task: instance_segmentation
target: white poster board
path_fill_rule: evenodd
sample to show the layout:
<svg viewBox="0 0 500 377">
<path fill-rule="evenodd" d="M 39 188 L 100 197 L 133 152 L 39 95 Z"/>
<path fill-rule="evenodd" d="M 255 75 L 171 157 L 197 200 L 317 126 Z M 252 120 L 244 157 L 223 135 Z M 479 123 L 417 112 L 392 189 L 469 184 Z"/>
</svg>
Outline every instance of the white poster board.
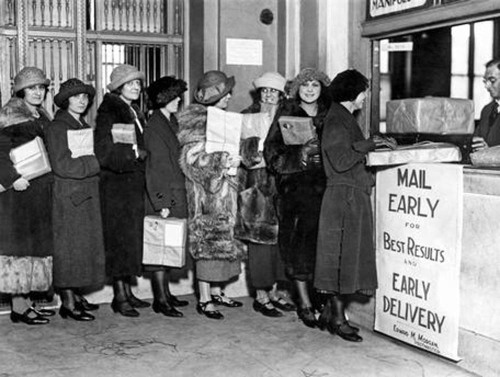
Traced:
<svg viewBox="0 0 500 377">
<path fill-rule="evenodd" d="M 263 41 L 255 39 L 248 39 L 226 38 L 226 65 L 246 65 L 261 66 L 263 61 Z"/>
<path fill-rule="evenodd" d="M 376 235 L 377 269 L 379 287 L 376 294 L 375 330 L 415 346 L 457 361 L 459 317 L 459 282 L 462 230 L 463 195 L 463 176 L 462 165 L 438 164 L 406 164 L 378 171 L 376 189 Z"/>
</svg>

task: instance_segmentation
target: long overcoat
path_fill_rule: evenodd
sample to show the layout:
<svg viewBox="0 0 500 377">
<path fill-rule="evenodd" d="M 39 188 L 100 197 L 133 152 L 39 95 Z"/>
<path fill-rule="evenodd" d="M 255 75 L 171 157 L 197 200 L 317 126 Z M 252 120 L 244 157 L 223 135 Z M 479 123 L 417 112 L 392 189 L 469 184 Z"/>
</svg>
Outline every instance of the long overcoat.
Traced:
<svg viewBox="0 0 500 377">
<path fill-rule="evenodd" d="M 50 123 L 50 116 L 42 108 L 38 109 L 36 115 L 31 111 L 23 100 L 19 98 L 12 98 L 0 111 L 0 184 L 7 190 L 0 193 L 0 292 L 18 294 L 28 293 L 32 291 L 47 291 L 52 283 L 52 262 L 53 240 L 51 212 L 52 208 L 51 196 L 52 192 L 53 178 L 51 173 L 41 176 L 30 181 L 30 186 L 24 191 L 15 191 L 11 186 L 21 176 L 15 169 L 9 156 L 10 151 L 14 148 L 33 140 L 37 136 L 45 139 L 44 130 Z"/>
<path fill-rule="evenodd" d="M 148 122 L 144 134 L 145 148 L 148 153 L 148 157 L 146 161 L 146 183 L 147 189 L 146 214 L 159 214 L 162 208 L 168 208 L 170 211 L 170 216 L 178 218 L 187 218 L 187 205 L 185 181 L 185 177 L 179 165 L 179 161 L 181 149 L 177 136 L 179 126 L 176 118 L 174 114 L 170 114 L 170 120 L 159 110 L 155 110 Z"/>
<path fill-rule="evenodd" d="M 234 230 L 237 207 L 237 181 L 236 177 L 228 175 L 227 153 L 223 152 L 208 153 L 205 151 L 206 135 L 207 107 L 200 105 L 192 105 L 179 115 L 180 130 L 178 137 L 182 149 L 180 163 L 186 178 L 186 183 L 188 203 L 188 215 L 190 252 L 195 260 L 213 260 L 234 262 L 239 260 L 243 255 L 245 249 L 242 242 L 234 238 Z"/>
<path fill-rule="evenodd" d="M 280 115 L 288 115 L 302 117 L 308 117 L 307 113 L 294 101 L 289 101 L 278 112 L 267 136 L 264 147 L 264 155 L 268 169 L 275 175 L 278 193 L 279 241 L 280 251 L 288 273 L 293 278 L 301 280 L 310 279 L 314 271 L 318 223 L 322 195 L 325 188 L 325 176 L 321 162 L 304 166 L 301 162 L 302 145 L 285 145 L 278 122 Z M 321 135 L 322 124 L 327 109 L 322 107 L 313 119 L 318 135 Z"/>
<path fill-rule="evenodd" d="M 54 285 L 59 288 L 68 288 L 98 286 L 104 283 L 105 277 L 104 242 L 103 236 L 99 192 L 99 164 L 95 155 L 91 154 L 74 158 L 68 144 L 68 133 L 91 128 L 81 117 L 79 122 L 66 111 L 58 110 L 52 124 L 47 128 L 46 135 L 49 155 L 54 175 L 53 209 L 54 247 Z"/>
<path fill-rule="evenodd" d="M 134 124 L 138 150 L 144 150 L 143 129 L 145 122 L 143 114 L 135 105 L 130 106 L 114 93 L 106 93 L 97 113 L 95 136 L 95 152 L 101 166 L 101 203 L 105 244 L 106 260 L 106 272 L 108 277 L 123 277 L 140 274 L 142 270 L 142 260 L 145 182 L 144 167 L 144 159 L 138 156 L 132 144 L 114 143 L 111 130 L 114 124 Z M 136 122 L 136 118 L 142 124 L 141 129 Z"/>
<path fill-rule="evenodd" d="M 333 102 L 324 123 L 321 147 L 324 167 L 327 178 L 327 186 L 323 198 L 320 217 L 314 285 L 318 290 L 346 294 L 362 291 L 366 293 L 374 290 L 377 284 L 370 195 L 374 180 L 373 174 L 365 164 L 367 151 L 375 149 L 374 141 L 365 139 L 355 118 L 344 106 Z"/>
<path fill-rule="evenodd" d="M 277 192 L 275 182 L 275 177 L 266 169 L 263 153 L 258 150 L 260 138 L 253 137 L 248 139 L 242 140 L 240 151 L 242 162 L 238 172 L 239 184 L 242 190 L 239 194 L 238 199 L 238 206 L 237 221 L 235 231 L 237 238 L 257 244 L 276 245 L 278 241 L 278 220 L 276 207 L 277 197 Z M 256 103 L 243 111 L 242 114 L 253 113 L 260 113 L 261 109 L 260 103 Z"/>
</svg>

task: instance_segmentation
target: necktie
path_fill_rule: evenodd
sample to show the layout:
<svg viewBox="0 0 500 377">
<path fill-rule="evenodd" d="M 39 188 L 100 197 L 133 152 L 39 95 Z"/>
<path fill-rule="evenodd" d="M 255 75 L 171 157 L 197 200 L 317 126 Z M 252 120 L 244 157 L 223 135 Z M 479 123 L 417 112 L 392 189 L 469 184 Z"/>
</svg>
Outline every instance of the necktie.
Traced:
<svg viewBox="0 0 500 377">
<path fill-rule="evenodd" d="M 492 109 L 489 116 L 489 126 L 491 127 L 495 121 L 498 115 L 498 109 L 499 105 L 497 101 L 494 101 Z"/>
</svg>

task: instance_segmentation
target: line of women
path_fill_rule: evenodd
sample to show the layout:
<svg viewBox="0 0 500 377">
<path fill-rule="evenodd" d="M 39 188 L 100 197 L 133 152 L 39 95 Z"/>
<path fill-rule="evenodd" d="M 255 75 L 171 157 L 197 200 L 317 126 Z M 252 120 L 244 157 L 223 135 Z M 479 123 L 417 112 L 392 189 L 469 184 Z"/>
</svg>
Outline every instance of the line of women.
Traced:
<svg viewBox="0 0 500 377">
<path fill-rule="evenodd" d="M 345 304 L 351 294 L 370 293 L 376 288 L 376 279 L 371 220 L 370 191 L 374 179 L 364 163 L 366 153 L 382 145 L 389 145 L 393 142 L 377 135 L 366 140 L 352 113 L 362 108 L 369 81 L 355 69 L 342 72 L 332 81 L 323 72 L 309 68 L 303 70 L 289 83 L 278 73 L 268 72 L 255 80 L 255 103 L 243 113 L 265 113 L 256 136 L 242 140 L 240 154 L 206 151 L 208 107 L 226 110 L 236 80 L 220 71 L 206 71 L 194 91 L 194 102 L 177 117 L 181 96 L 187 89 L 186 82 L 172 77 L 162 77 L 146 88 L 152 116 L 147 120 L 135 103 L 145 85 L 143 73 L 128 64 L 113 69 L 105 98 L 98 108 L 95 133 L 82 118 L 95 95 L 94 88 L 74 78 L 64 82 L 54 100 L 59 109 L 52 123 L 42 105 L 50 82 L 40 69 L 25 67 L 14 79 L 14 96 L 0 111 L 0 184 L 7 190 L 0 194 L 0 225 L 7 236 L 0 240 L 0 291 L 12 295 L 12 321 L 33 325 L 46 323 L 55 312 L 38 308 L 29 299 L 29 292 L 46 290 L 53 284 L 62 299 L 61 317 L 90 322 L 99 306 L 86 301 L 82 294 L 112 280 L 114 296 L 111 306 L 113 311 L 127 317 L 137 317 L 149 303 L 134 296 L 131 287 L 134 277 L 146 271 L 152 275 L 153 311 L 171 317 L 182 317 L 181 307 L 189 303 L 172 295 L 169 288 L 169 267 L 142 265 L 143 221 L 145 214 L 188 219 L 188 249 L 194 260 L 198 299 L 197 312 L 211 319 L 224 319 L 220 307 L 238 308 L 243 304 L 225 295 L 225 285 L 240 274 L 242 259 L 248 251 L 250 283 L 255 289 L 254 310 L 268 317 L 281 317 L 284 311 L 295 311 L 306 326 L 325 329 L 349 341 L 362 341 L 357 328 L 350 324 L 345 314 Z M 46 142 L 53 173 L 28 181 L 17 173 L 9 157 L 9 151 L 38 136 Z M 280 124 L 283 115 L 311 119 L 316 136 L 302 144 L 286 144 Z M 296 303 L 289 298 L 292 290 L 296 292 Z"/>
</svg>

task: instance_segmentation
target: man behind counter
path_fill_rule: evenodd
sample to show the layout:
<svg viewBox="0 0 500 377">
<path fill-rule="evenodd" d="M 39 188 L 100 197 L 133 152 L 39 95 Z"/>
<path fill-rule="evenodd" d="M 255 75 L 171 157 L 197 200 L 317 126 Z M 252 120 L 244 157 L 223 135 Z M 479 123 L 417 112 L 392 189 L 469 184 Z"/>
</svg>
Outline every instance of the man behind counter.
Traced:
<svg viewBox="0 0 500 377">
<path fill-rule="evenodd" d="M 496 58 L 486 63 L 486 69 L 483 81 L 486 88 L 493 100 L 482 109 L 479 123 L 475 130 L 473 140 L 472 149 L 475 151 L 493 146 L 500 145 L 500 116 L 498 116 L 499 112 L 500 96 L 500 58 Z"/>
</svg>

